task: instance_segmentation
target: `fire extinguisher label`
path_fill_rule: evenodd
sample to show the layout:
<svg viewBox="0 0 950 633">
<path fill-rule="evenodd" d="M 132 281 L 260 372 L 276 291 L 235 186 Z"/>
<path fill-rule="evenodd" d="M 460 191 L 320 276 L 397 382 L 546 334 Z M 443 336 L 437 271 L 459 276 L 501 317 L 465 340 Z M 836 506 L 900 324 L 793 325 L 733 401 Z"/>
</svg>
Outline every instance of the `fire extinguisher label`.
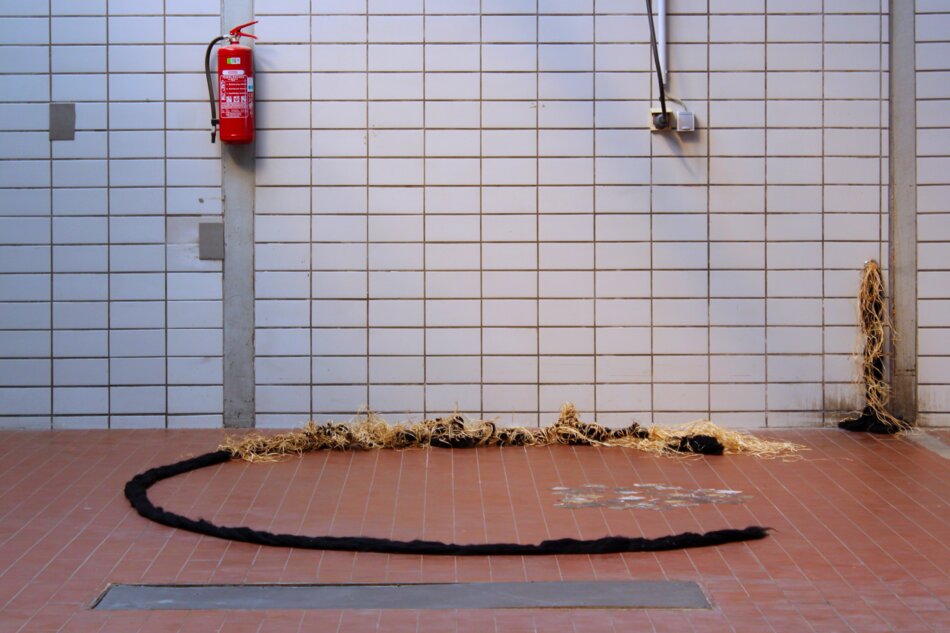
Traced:
<svg viewBox="0 0 950 633">
<path fill-rule="evenodd" d="M 225 70 L 221 75 L 221 79 L 219 87 L 221 118 L 244 118 L 248 116 L 248 80 L 243 71 L 238 71 L 234 74 L 229 74 Z"/>
<path fill-rule="evenodd" d="M 252 77 L 248 77 L 247 82 L 247 92 L 249 93 L 253 93 L 254 91 L 254 78 Z"/>
</svg>

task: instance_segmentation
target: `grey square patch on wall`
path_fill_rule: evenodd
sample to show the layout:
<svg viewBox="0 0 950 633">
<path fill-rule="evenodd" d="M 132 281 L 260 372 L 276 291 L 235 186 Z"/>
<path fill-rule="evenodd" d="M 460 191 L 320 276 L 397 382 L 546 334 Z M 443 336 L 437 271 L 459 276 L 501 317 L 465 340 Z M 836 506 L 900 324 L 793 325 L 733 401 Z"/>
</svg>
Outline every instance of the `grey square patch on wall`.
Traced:
<svg viewBox="0 0 950 633">
<path fill-rule="evenodd" d="M 199 259 L 204 260 L 224 260 L 224 238 L 223 223 L 216 222 L 214 223 L 199 223 Z"/>
<path fill-rule="evenodd" d="M 75 140 L 76 114 L 75 103 L 50 103 L 49 108 L 49 140 L 53 141 L 64 140 Z"/>
</svg>

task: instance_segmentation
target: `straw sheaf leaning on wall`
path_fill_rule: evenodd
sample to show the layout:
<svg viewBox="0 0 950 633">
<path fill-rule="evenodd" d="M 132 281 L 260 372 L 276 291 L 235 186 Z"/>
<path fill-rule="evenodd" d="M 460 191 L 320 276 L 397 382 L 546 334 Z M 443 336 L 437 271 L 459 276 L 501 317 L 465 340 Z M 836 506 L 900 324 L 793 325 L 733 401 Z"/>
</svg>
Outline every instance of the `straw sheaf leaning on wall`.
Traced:
<svg viewBox="0 0 950 633">
<path fill-rule="evenodd" d="M 868 262 L 863 269 L 858 299 L 859 305 L 859 321 L 864 345 L 862 354 L 861 373 L 865 385 L 867 404 L 883 423 L 903 428 L 903 422 L 895 417 L 887 411 L 890 394 L 890 387 L 883 377 L 883 361 L 885 357 L 886 329 L 891 328 L 893 336 L 897 336 L 892 327 L 888 313 L 883 280 L 879 264 L 873 260 Z"/>
<path fill-rule="evenodd" d="M 890 327 L 892 337 L 897 338 L 898 334 L 892 328 L 880 265 L 872 260 L 865 263 L 861 276 L 858 297 L 858 323 L 860 328 L 862 349 L 860 361 L 860 372 L 865 394 L 865 405 L 863 410 L 838 423 L 838 427 L 851 431 L 890 434 L 898 433 L 910 427 L 907 423 L 891 414 L 887 409 L 890 396 L 890 386 L 886 379 L 885 367 L 887 331 Z"/>
</svg>

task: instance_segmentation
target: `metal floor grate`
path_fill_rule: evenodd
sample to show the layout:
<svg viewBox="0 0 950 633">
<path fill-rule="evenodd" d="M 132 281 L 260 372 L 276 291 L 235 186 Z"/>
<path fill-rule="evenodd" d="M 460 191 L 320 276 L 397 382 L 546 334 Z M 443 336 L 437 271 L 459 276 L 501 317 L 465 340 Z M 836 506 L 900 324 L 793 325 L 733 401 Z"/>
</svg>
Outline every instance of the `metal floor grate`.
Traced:
<svg viewBox="0 0 950 633">
<path fill-rule="evenodd" d="M 627 581 L 623 582 L 571 582 L 400 584 L 249 585 L 111 585 L 92 608 L 103 610 L 246 610 L 279 609 L 495 609 L 518 608 L 617 608 L 697 609 L 710 608 L 709 602 L 697 583 L 673 581 Z"/>
</svg>

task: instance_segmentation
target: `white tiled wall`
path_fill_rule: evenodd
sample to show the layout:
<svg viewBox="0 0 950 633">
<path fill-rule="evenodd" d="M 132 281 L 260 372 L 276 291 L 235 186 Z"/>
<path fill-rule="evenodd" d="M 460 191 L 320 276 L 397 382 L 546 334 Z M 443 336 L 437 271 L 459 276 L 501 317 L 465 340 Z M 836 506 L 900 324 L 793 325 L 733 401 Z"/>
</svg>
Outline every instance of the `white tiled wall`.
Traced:
<svg viewBox="0 0 950 633">
<path fill-rule="evenodd" d="M 200 218 L 221 216 L 220 174 L 217 147 L 208 144 L 206 94 L 200 70 L 205 43 L 219 31 L 218 0 L 102 0 L 72 1 L 0 0 L 0 325 L 0 428 L 123 428 L 222 425 L 221 265 L 197 261 L 197 225 Z M 77 130 L 75 141 L 48 141 L 47 102 L 76 102 Z"/>
<path fill-rule="evenodd" d="M 919 399 L 921 424 L 950 425 L 950 256 L 950 144 L 950 0 L 917 0 L 917 46 L 918 240 Z"/>
<path fill-rule="evenodd" d="M 883 0 L 669 0 L 670 90 L 696 113 L 700 130 L 692 136 L 655 136 L 646 130 L 647 111 L 656 97 L 642 0 L 256 0 L 259 117 L 255 239 L 257 409 L 260 426 L 292 426 L 307 418 L 345 418 L 364 405 L 395 418 L 461 411 L 516 423 L 549 422 L 564 399 L 605 423 L 678 422 L 705 416 L 731 426 L 810 425 L 833 421 L 862 402 L 851 354 L 858 348 L 854 295 L 863 262 L 886 257 L 887 3 Z M 200 72 L 205 43 L 219 32 L 220 0 L 0 0 L 0 427 L 48 428 L 221 425 L 221 266 L 196 260 L 197 222 L 221 214 L 219 147 L 208 144 L 206 91 Z M 948 105 L 948 2 L 919 0 L 920 364 L 922 421 L 947 425 L 950 300 L 945 263 Z M 77 102 L 77 140 L 47 141 L 47 102 Z"/>
<path fill-rule="evenodd" d="M 651 136 L 645 122 L 655 91 L 642 0 L 257 0 L 260 131 L 258 150 L 256 243 L 258 424 L 286 427 L 303 419 L 345 418 L 363 405 L 395 418 L 461 412 L 521 423 L 550 422 L 562 401 L 573 400 L 586 415 L 609 423 L 678 422 L 707 416 L 734 426 L 810 425 L 833 420 L 862 402 L 851 355 L 858 346 L 854 297 L 862 263 L 885 255 L 886 97 L 886 3 L 879 0 L 670 0 L 670 90 L 697 114 L 700 130 L 691 136 Z"/>
</svg>

